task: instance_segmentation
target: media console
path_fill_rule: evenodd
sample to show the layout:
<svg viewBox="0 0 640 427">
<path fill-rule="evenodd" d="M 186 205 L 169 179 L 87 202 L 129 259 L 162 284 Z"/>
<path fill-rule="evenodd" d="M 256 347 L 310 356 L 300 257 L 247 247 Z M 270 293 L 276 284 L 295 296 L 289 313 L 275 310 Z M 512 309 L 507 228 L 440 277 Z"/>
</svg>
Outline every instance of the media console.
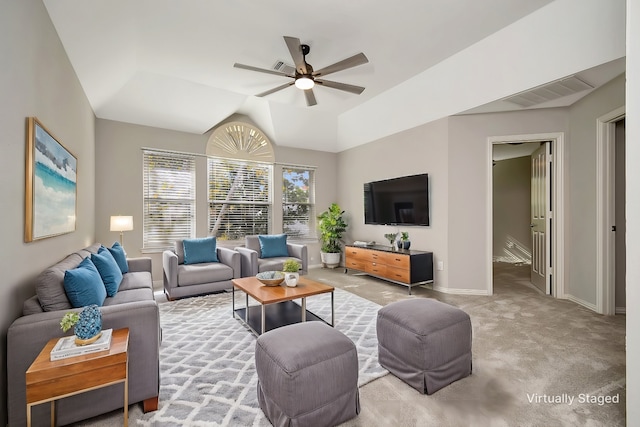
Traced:
<svg viewBox="0 0 640 427">
<path fill-rule="evenodd" d="M 345 268 L 356 270 L 378 278 L 390 281 L 397 284 L 408 286 L 410 295 L 412 286 L 429 283 L 433 283 L 433 253 L 413 250 L 394 250 L 389 246 L 376 245 L 363 247 L 350 245 L 345 246 Z"/>
</svg>

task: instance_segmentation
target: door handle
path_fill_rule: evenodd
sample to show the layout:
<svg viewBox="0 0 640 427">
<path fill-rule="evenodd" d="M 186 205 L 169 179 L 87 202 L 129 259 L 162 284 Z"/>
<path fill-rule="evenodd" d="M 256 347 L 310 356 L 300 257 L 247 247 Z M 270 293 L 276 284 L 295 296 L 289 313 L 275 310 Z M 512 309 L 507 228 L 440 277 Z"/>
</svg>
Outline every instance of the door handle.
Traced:
<svg viewBox="0 0 640 427">
<path fill-rule="evenodd" d="M 534 228 L 535 226 L 535 224 L 530 224 L 530 228 Z"/>
</svg>

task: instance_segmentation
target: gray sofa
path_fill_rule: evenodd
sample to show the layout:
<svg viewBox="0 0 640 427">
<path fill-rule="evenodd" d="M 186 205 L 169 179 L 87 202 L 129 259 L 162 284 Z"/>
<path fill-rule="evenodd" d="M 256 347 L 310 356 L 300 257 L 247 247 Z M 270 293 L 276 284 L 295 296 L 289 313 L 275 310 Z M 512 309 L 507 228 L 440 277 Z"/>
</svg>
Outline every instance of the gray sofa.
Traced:
<svg viewBox="0 0 640 427">
<path fill-rule="evenodd" d="M 129 271 L 124 274 L 118 292 L 112 297 L 107 297 L 101 309 L 103 329 L 129 328 L 129 376 L 128 395 L 129 403 L 143 402 L 145 412 L 157 409 L 159 386 L 159 349 L 161 337 L 158 306 L 154 298 L 150 258 L 127 259 Z M 64 272 L 78 266 L 82 260 L 99 249 L 99 243 L 69 255 L 61 261 L 44 270 L 35 279 L 36 295 L 23 303 L 23 316 L 15 320 L 8 330 L 7 342 L 8 413 L 10 426 L 26 426 L 25 372 L 50 339 L 73 334 L 72 329 L 65 334 L 60 328 L 60 320 L 66 312 L 82 310 L 72 308 L 64 290 Z M 56 401 L 57 425 L 63 425 L 122 408 L 124 397 L 122 383 Z M 43 404 L 32 407 L 33 425 L 49 425 L 50 404 Z"/>
<path fill-rule="evenodd" d="M 235 250 L 240 254 L 241 258 L 242 277 L 246 277 L 255 276 L 257 273 L 265 271 L 281 271 L 284 260 L 294 258 L 301 264 L 300 274 L 307 274 L 308 270 L 308 264 L 307 245 L 295 244 L 287 242 L 287 250 L 289 255 L 285 257 L 262 258 L 260 243 L 258 235 L 245 236 L 245 247 L 236 247 Z"/>
<path fill-rule="evenodd" d="M 163 252 L 163 277 L 165 294 L 170 301 L 175 299 L 217 292 L 232 288 L 231 279 L 242 277 L 240 256 L 236 251 L 222 247 L 216 247 L 216 251 L 219 262 L 191 264 L 184 264 L 184 253 L 183 240 L 176 240 L 174 250 L 167 250 Z"/>
</svg>

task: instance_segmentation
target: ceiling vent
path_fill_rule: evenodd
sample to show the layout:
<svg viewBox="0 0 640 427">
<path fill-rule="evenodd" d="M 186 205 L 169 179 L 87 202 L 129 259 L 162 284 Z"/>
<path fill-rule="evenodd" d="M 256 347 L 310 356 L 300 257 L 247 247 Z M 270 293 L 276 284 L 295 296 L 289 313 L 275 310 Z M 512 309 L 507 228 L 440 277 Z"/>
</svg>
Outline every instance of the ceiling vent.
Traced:
<svg viewBox="0 0 640 427">
<path fill-rule="evenodd" d="M 593 89 L 594 87 L 574 76 L 571 76 L 564 79 L 543 85 L 525 92 L 520 93 L 502 100 L 513 103 L 523 107 L 529 107 L 581 92 L 589 89 Z"/>
<path fill-rule="evenodd" d="M 278 71 L 284 73 L 288 75 L 294 75 L 296 70 L 294 66 L 289 65 L 284 62 L 279 60 L 274 64 L 273 69 L 273 70 Z"/>
</svg>

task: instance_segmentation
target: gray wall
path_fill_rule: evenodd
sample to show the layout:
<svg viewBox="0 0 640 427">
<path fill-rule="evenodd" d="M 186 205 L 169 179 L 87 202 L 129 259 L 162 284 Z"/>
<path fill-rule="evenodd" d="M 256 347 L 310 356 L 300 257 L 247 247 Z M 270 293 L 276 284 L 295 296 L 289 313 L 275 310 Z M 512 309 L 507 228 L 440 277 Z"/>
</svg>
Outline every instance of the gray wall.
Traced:
<svg viewBox="0 0 640 427">
<path fill-rule="evenodd" d="M 489 261 L 492 257 L 492 236 L 486 226 L 490 221 L 490 207 L 489 187 L 492 165 L 491 158 L 492 146 L 488 141 L 488 137 L 556 132 L 566 132 L 567 109 L 545 109 L 517 112 L 484 114 L 452 117 L 449 135 L 450 153 L 448 169 L 449 177 L 449 251 L 451 269 L 449 287 L 455 289 L 467 289 L 479 292 L 486 292 L 491 274 Z"/>
<path fill-rule="evenodd" d="M 0 270 L 3 274 L 0 289 L 0 364 L 2 372 L 0 390 L 0 424 L 6 424 L 6 335 L 9 325 L 21 314 L 23 301 L 36 293 L 29 280 L 42 269 L 59 260 L 68 253 L 88 245 L 94 240 L 94 193 L 95 175 L 94 130 L 95 118 L 42 2 L 38 0 L 3 1 L 0 16 L 0 56 L 2 63 L 0 70 L 0 128 L 2 132 L 0 164 L 0 199 L 2 203 L 2 220 L 0 224 Z M 78 160 L 77 228 L 75 232 L 29 243 L 24 243 L 24 202 L 26 120 L 27 116 L 36 116 Z"/>
<path fill-rule="evenodd" d="M 362 183 L 373 180 L 424 172 L 430 173 L 432 226 L 410 229 L 412 248 L 433 251 L 435 260 L 444 262 L 444 271 L 436 271 L 436 288 L 451 292 L 484 294 L 489 288 L 487 281 L 491 276 L 488 260 L 492 257 L 492 237 L 486 227 L 490 215 L 489 184 L 492 171 L 490 137 L 559 132 L 564 132 L 566 137 L 565 202 L 566 225 L 566 263 L 565 291 L 572 299 L 589 306 L 595 305 L 595 238 L 592 232 L 595 228 L 595 129 L 596 118 L 624 104 L 624 75 L 588 95 L 573 107 L 515 112 L 454 116 L 423 125 L 340 153 L 338 157 L 339 201 L 352 217 L 347 240 L 373 240 L 384 242 L 384 233 L 398 231 L 396 227 L 363 225 Z"/>
<path fill-rule="evenodd" d="M 531 263 L 531 230 L 530 226 L 531 218 L 531 156 L 496 161 L 492 169 L 493 179 L 493 258 L 498 261 L 515 263 L 522 262 Z"/>
<path fill-rule="evenodd" d="M 383 235 L 391 232 L 408 231 L 411 242 L 411 249 L 432 251 L 434 255 L 434 263 L 443 262 L 445 267 L 444 271 L 435 271 L 434 284 L 435 288 L 447 286 L 448 264 L 448 243 L 447 239 L 448 221 L 447 211 L 448 195 L 448 182 L 447 167 L 449 154 L 447 145 L 448 135 L 448 119 L 443 119 L 361 146 L 338 153 L 338 198 L 350 224 L 345 239 L 349 244 L 355 240 L 368 241 L 375 241 L 381 244 L 389 244 Z M 420 173 L 429 173 L 430 211 L 430 226 L 401 227 L 364 224 L 363 184 L 370 181 Z"/>
<path fill-rule="evenodd" d="M 567 162 L 567 186 L 566 190 L 567 212 L 570 216 L 566 231 L 567 242 L 565 263 L 568 275 L 564 290 L 572 299 L 596 307 L 596 287 L 595 283 L 596 271 L 596 119 L 625 105 L 625 76 L 621 76 L 579 101 L 570 108 L 569 119 L 570 135 L 568 139 L 566 158 Z"/>
<path fill-rule="evenodd" d="M 99 196 L 96 200 L 96 224 L 95 231 L 97 241 L 108 244 L 119 239 L 119 233 L 109 231 L 109 216 L 114 215 L 134 215 L 134 230 L 124 234 L 124 244 L 129 256 L 151 256 L 153 266 L 153 277 L 159 290 L 162 279 L 162 263 L 161 252 L 141 252 L 143 239 L 142 230 L 143 203 L 142 184 L 142 147 L 179 151 L 201 155 L 205 155 L 208 136 L 173 131 L 106 120 L 98 119 L 96 125 L 96 155 L 99 160 L 96 164 L 96 192 Z M 325 209 L 334 199 L 336 192 L 336 154 L 309 150 L 277 146 L 277 141 L 273 141 L 276 163 L 286 163 L 316 166 L 316 205 L 319 212 Z M 196 235 L 200 237 L 207 235 L 208 228 L 207 223 L 208 210 L 207 203 L 207 170 L 205 157 L 198 157 L 196 163 Z M 277 233 L 282 231 L 281 220 L 281 186 L 276 185 L 274 189 L 274 210 L 272 232 Z M 310 265 L 319 264 L 319 246 L 317 242 L 308 243 Z M 281 165 L 274 167 L 274 180 L 278 183 L 281 176 Z"/>
</svg>

